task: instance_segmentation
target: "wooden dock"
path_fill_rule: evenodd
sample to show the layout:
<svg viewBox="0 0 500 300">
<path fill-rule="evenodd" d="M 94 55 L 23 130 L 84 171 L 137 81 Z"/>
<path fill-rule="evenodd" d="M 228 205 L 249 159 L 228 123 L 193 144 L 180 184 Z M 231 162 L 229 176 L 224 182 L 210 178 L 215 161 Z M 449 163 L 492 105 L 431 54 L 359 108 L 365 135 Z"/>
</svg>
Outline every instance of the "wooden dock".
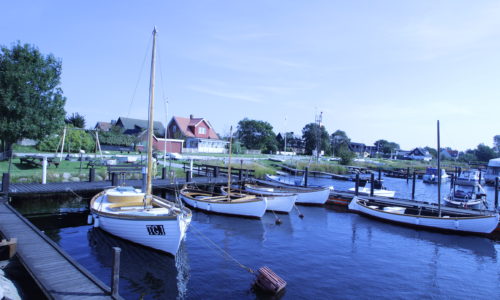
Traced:
<svg viewBox="0 0 500 300">
<path fill-rule="evenodd" d="M 10 184 L 8 194 L 12 196 L 20 195 L 33 194 L 72 193 L 96 192 L 112 186 L 112 181 L 107 181 L 81 182 L 59 182 L 42 184 L 40 183 L 22 183 Z M 172 181 L 168 179 L 153 179 L 153 189 L 174 189 L 177 187 L 181 187 L 186 183 L 186 179 L 180 179 L 178 178 Z M 227 183 L 227 177 L 194 177 L 187 182 L 201 185 L 206 184 L 220 184 Z M 138 188 L 142 187 L 143 182 L 140 178 L 139 180 L 126 180 L 124 185 L 129 185 Z M 236 177 L 233 181 L 237 181 Z"/>
<path fill-rule="evenodd" d="M 68 255 L 56 244 L 41 232 L 32 224 L 8 204 L 3 197 L 0 200 L 0 230 L 5 238 L 17 238 L 17 255 L 20 261 L 46 295 L 48 299 L 120 299 L 120 297 L 112 297 L 110 288 L 90 273 Z"/>
</svg>

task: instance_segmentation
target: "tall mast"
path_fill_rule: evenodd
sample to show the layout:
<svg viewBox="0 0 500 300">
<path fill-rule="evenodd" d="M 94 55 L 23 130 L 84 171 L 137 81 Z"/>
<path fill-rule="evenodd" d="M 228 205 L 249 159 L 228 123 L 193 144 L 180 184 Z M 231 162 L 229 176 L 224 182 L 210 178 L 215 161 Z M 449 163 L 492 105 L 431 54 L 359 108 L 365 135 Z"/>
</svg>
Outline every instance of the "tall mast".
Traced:
<svg viewBox="0 0 500 300">
<path fill-rule="evenodd" d="M 231 197 L 231 160 L 232 142 L 232 125 L 230 128 L 230 137 L 229 150 L 229 154 L 228 171 L 228 198 L 230 201 Z"/>
<path fill-rule="evenodd" d="M 155 73 L 155 67 L 156 45 L 156 36 L 157 32 L 156 27 L 154 27 L 153 34 L 152 58 L 151 61 L 150 85 L 149 94 L 149 105 L 148 128 L 148 132 L 147 155 L 147 172 L 146 191 L 146 195 L 152 195 L 152 148 L 153 142 L 154 120 L 154 116 L 153 112 L 154 104 L 154 95 Z"/>
<path fill-rule="evenodd" d="M 437 122 L 437 164 L 438 172 L 437 170 L 438 178 L 438 216 L 441 217 L 441 177 L 440 158 L 440 128 L 439 119 Z"/>
</svg>

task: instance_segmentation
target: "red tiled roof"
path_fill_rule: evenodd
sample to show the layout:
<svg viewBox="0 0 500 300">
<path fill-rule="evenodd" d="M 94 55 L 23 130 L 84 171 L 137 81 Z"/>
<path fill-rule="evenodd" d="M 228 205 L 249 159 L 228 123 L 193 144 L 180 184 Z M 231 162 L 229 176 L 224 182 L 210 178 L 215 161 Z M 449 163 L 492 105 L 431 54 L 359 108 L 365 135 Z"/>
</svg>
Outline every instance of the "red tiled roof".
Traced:
<svg viewBox="0 0 500 300">
<path fill-rule="evenodd" d="M 219 139 L 219 137 L 208 121 L 203 118 L 191 118 L 193 119 L 175 116 L 173 118 L 177 124 L 183 135 L 187 137 L 196 137 L 194 133 L 194 127 L 198 124 L 203 121 L 207 124 L 208 128 L 208 132 L 209 138 L 214 139 Z"/>
</svg>

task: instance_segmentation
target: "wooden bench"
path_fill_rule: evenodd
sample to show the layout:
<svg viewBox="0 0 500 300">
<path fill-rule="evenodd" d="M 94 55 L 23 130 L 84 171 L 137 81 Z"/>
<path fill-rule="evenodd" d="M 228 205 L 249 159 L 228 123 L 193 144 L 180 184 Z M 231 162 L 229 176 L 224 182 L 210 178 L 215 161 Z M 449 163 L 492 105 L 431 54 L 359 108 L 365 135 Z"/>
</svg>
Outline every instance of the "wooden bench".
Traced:
<svg viewBox="0 0 500 300">
<path fill-rule="evenodd" d="M 27 157 L 22 157 L 20 158 L 20 162 L 21 164 L 25 163 L 30 165 L 34 167 L 38 167 L 43 165 L 43 157 L 25 156 Z M 56 169 L 59 165 L 59 162 L 54 160 L 53 158 L 47 158 L 47 162 L 49 167 L 51 164 L 56 166 Z"/>
</svg>

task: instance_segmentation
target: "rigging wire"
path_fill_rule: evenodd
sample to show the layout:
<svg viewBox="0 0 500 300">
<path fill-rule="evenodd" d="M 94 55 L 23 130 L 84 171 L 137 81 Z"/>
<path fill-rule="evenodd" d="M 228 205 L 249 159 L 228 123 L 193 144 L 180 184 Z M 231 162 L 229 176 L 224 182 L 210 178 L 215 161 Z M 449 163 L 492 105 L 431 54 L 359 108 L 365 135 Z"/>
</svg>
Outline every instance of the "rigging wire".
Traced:
<svg viewBox="0 0 500 300">
<path fill-rule="evenodd" d="M 152 37 L 152 35 L 151 35 L 148 42 L 145 53 L 144 58 L 142 63 L 137 81 L 131 98 L 128 111 L 127 113 L 127 117 L 129 117 L 138 87 L 142 77 L 142 75 L 146 61 L 150 48 Z"/>
<path fill-rule="evenodd" d="M 222 252 L 225 256 L 227 260 L 231 260 L 235 262 L 237 265 L 246 270 L 250 273 L 254 274 L 255 272 L 254 270 L 249 267 L 245 266 L 232 256 L 226 251 L 219 246 L 197 229 L 192 225 L 194 224 L 190 224 L 190 228 L 194 229 L 196 234 L 198 234 L 203 240 L 207 245 L 211 245 L 215 247 L 215 249 L 216 249 Z"/>
</svg>

